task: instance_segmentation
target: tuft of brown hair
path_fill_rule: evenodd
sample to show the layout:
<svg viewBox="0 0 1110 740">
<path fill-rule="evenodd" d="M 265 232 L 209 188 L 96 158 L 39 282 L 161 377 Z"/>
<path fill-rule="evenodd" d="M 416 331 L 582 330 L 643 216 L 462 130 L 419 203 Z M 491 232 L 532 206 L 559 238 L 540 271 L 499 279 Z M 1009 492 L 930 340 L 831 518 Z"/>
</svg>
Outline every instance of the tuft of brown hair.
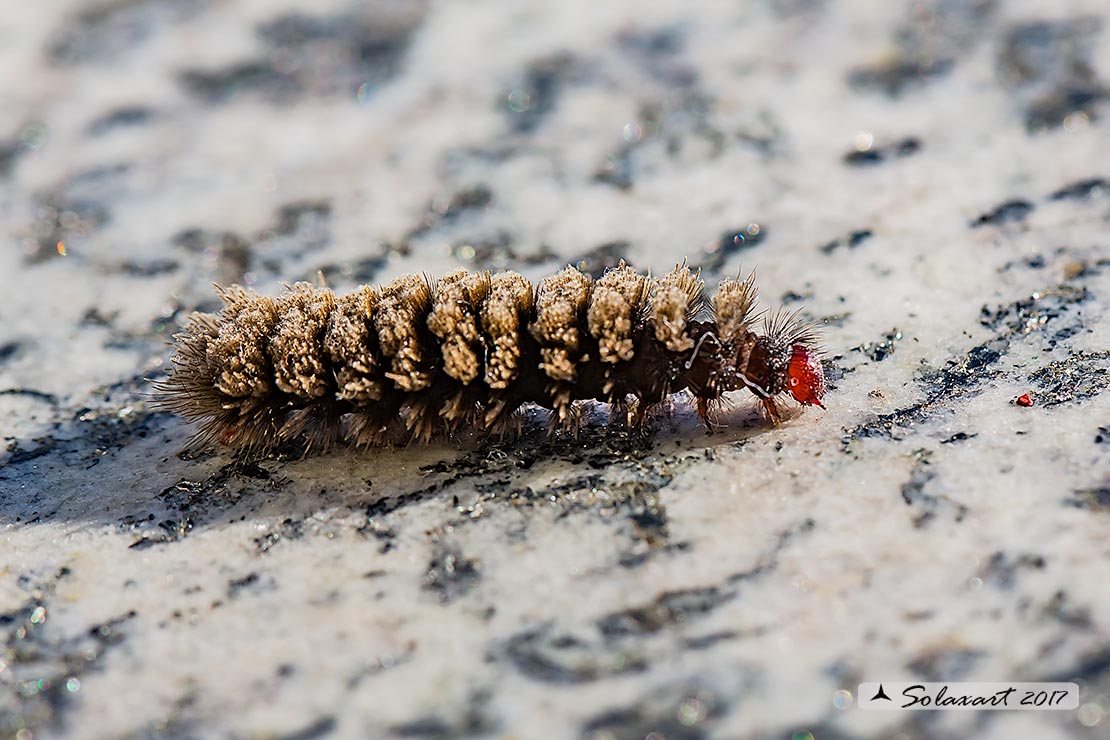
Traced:
<svg viewBox="0 0 1110 740">
<path fill-rule="evenodd" d="M 534 287 L 524 277 L 514 272 L 504 272 L 493 277 L 486 303 L 481 310 L 482 329 L 488 339 L 485 381 L 492 389 L 505 389 L 520 373 L 521 350 L 521 336 L 535 309 Z"/>
<path fill-rule="evenodd" d="M 728 278 L 721 282 L 712 302 L 721 340 L 727 342 L 735 341 L 748 331 L 752 320 L 752 314 L 757 295 L 755 284 L 755 276 L 753 271 L 746 280 Z"/>
<path fill-rule="evenodd" d="M 632 360 L 634 353 L 634 324 L 642 313 L 647 291 L 647 278 L 628 266 L 621 260 L 619 266 L 607 272 L 596 284 L 587 314 L 589 333 L 597 340 L 601 362 L 612 363 Z"/>
<path fill-rule="evenodd" d="M 693 274 L 684 260 L 670 272 L 658 279 L 655 290 L 651 297 L 651 321 L 653 325 L 656 339 L 672 352 L 682 352 L 693 348 L 693 341 L 687 334 L 687 325 L 703 308 L 703 284 L 698 275 Z"/>
<path fill-rule="evenodd" d="M 384 356 L 390 360 L 391 371 L 384 374 L 401 390 L 411 392 L 425 389 L 431 382 L 431 367 L 435 360 L 429 342 L 424 338 L 428 331 L 425 323 L 431 304 L 432 293 L 427 279 L 420 275 L 410 275 L 398 278 L 383 288 L 373 318 L 381 350 Z"/>
<path fill-rule="evenodd" d="M 329 318 L 324 343 L 324 348 L 329 364 L 334 369 L 337 388 L 336 396 L 339 400 L 360 403 L 380 400 L 385 390 L 383 360 L 373 319 L 379 300 L 379 293 L 370 286 L 362 286 L 355 291 L 339 297 Z"/>
<path fill-rule="evenodd" d="M 550 378 L 557 381 L 572 381 L 575 377 L 577 359 L 581 358 L 580 345 L 585 315 L 589 306 L 593 286 L 589 276 L 572 267 L 568 267 L 555 275 L 542 280 L 537 299 L 537 318 L 530 328 L 531 334 L 540 343 L 542 360 L 541 367 Z"/>
<path fill-rule="evenodd" d="M 486 272 L 472 274 L 463 269 L 445 276 L 436 286 L 433 306 L 427 318 L 427 326 L 440 341 L 444 372 L 465 385 L 477 378 L 482 368 L 485 347 L 479 324 L 479 314 L 482 303 L 490 293 L 490 274 Z"/>
</svg>

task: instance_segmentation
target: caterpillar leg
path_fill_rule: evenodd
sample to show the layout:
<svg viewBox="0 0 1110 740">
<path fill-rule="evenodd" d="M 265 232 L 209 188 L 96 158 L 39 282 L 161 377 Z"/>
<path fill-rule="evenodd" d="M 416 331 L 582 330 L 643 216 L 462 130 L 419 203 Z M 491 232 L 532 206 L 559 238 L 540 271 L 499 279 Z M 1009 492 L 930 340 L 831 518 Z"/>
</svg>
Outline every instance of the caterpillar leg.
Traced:
<svg viewBox="0 0 1110 740">
<path fill-rule="evenodd" d="M 548 436 L 553 436 L 558 433 L 563 433 L 575 438 L 579 437 L 584 413 L 582 402 L 567 401 L 566 403 L 557 403 L 551 412 L 548 424 Z"/>
<path fill-rule="evenodd" d="M 697 413 L 702 420 L 708 432 L 713 432 L 721 429 L 725 426 L 717 421 L 718 414 L 721 403 L 721 399 L 712 397 L 699 395 L 695 396 Z"/>
<path fill-rule="evenodd" d="M 695 396 L 696 404 L 696 411 L 703 422 L 708 428 L 712 428 L 714 425 L 710 417 L 710 413 L 709 398 L 704 396 Z"/>
<path fill-rule="evenodd" d="M 761 399 L 764 412 L 765 412 L 771 422 L 776 425 L 781 423 L 783 419 L 782 415 L 776 405 L 773 397 L 766 397 Z"/>
<path fill-rule="evenodd" d="M 630 426 L 632 423 L 632 408 L 626 398 L 615 398 L 610 401 L 609 408 L 609 417 L 608 424 L 610 427 L 617 426 Z"/>
</svg>

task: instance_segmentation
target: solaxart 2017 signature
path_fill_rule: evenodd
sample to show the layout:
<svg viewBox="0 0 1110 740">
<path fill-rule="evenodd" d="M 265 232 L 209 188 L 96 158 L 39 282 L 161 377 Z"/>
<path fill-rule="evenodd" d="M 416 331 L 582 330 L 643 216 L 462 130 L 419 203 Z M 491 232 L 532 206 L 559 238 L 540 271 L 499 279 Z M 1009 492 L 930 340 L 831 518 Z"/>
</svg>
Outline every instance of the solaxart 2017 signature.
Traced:
<svg viewBox="0 0 1110 740">
<path fill-rule="evenodd" d="M 1078 684 L 1072 683 L 1023 683 L 972 682 L 956 683 L 928 682 L 923 683 L 901 682 L 859 684 L 859 706 L 864 709 L 905 710 L 1069 710 L 1078 708 L 1079 700 Z"/>
</svg>

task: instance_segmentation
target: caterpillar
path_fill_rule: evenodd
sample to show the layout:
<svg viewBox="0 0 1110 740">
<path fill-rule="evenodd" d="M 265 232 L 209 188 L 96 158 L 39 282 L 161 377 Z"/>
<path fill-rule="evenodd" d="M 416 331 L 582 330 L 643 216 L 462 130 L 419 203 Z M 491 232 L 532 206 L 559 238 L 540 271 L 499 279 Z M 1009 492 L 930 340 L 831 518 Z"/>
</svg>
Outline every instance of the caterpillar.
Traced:
<svg viewBox="0 0 1110 740">
<path fill-rule="evenodd" d="M 756 394 L 772 424 L 782 421 L 779 399 L 788 395 L 800 404 L 824 406 L 825 380 L 813 327 L 798 320 L 797 313 L 764 312 L 759 333 L 754 274 L 721 281 L 712 299 L 705 298 L 703 280 L 683 262 L 657 280 L 622 263 L 595 280 L 572 265 L 534 285 L 519 273 L 455 271 L 436 281 L 409 274 L 378 288 L 365 285 L 343 295 L 305 283 L 288 286 L 278 298 L 259 295 L 241 287 L 215 288 L 224 305 L 218 313 L 194 313 L 178 335 L 167 377 L 155 384 L 159 406 L 200 424 L 193 441 L 203 446 L 225 445 L 241 453 L 262 453 L 296 439 L 307 453 L 342 441 L 359 446 L 377 446 L 408 439 L 422 441 L 467 428 L 501 436 L 516 428 L 519 409 L 527 403 L 550 409 L 552 428 L 575 429 L 583 400 L 603 401 L 635 427 L 643 424 L 650 410 L 676 391 L 689 390 L 701 419 L 712 425 L 711 410 L 727 392 L 746 389 Z"/>
</svg>

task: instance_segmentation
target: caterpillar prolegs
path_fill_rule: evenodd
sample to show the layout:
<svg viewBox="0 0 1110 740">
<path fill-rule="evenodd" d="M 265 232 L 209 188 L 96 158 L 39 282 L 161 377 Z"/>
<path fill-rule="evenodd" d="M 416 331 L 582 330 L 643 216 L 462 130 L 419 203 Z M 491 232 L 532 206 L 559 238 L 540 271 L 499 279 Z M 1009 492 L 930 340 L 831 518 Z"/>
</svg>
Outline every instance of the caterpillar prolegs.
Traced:
<svg viewBox="0 0 1110 740">
<path fill-rule="evenodd" d="M 622 263 L 595 280 L 571 266 L 535 285 L 517 273 L 456 271 L 435 282 L 417 274 L 401 277 L 380 288 L 364 286 L 344 295 L 299 282 L 274 299 L 238 287 L 216 288 L 225 305 L 218 314 L 194 314 L 179 335 L 169 375 L 157 384 L 162 406 L 200 424 L 195 440 L 203 445 L 223 444 L 242 452 L 263 452 L 287 441 L 299 440 L 311 451 L 342 441 L 360 445 L 377 445 L 470 429 L 501 434 L 513 427 L 519 407 L 530 403 L 549 409 L 554 427 L 574 427 L 578 402 L 589 399 L 608 403 L 634 426 L 670 394 L 688 389 L 700 416 L 709 423 L 711 405 L 729 391 L 752 390 L 773 422 L 782 419 L 776 400 L 788 394 L 801 404 L 821 405 L 826 385 L 813 332 L 793 314 L 769 312 L 757 330 L 755 278 L 722 280 L 713 299 L 705 299 L 702 280 L 683 263 L 659 279 L 640 273 Z"/>
</svg>

